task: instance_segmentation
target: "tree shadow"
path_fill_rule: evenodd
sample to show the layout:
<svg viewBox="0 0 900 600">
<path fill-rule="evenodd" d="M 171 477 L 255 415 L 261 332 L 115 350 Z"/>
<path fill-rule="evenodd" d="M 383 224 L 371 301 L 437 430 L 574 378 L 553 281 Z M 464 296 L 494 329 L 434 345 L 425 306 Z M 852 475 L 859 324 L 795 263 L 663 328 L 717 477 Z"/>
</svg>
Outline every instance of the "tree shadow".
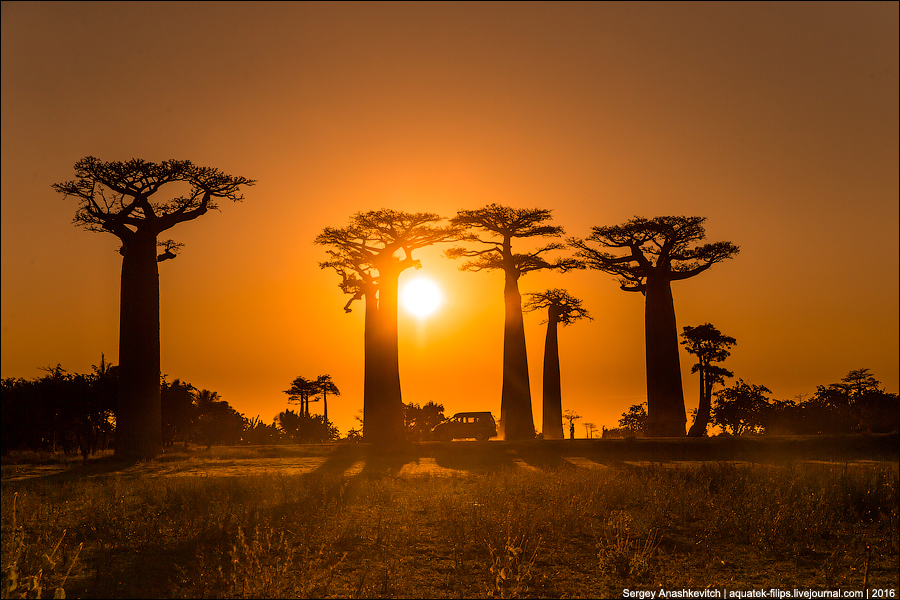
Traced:
<svg viewBox="0 0 900 600">
<path fill-rule="evenodd" d="M 430 452 L 434 458 L 437 465 L 444 468 L 474 472 L 494 472 L 512 467 L 516 464 L 507 452 L 506 444 L 501 442 L 474 442 L 458 441 L 456 442 L 440 442 L 429 446 Z"/>
</svg>

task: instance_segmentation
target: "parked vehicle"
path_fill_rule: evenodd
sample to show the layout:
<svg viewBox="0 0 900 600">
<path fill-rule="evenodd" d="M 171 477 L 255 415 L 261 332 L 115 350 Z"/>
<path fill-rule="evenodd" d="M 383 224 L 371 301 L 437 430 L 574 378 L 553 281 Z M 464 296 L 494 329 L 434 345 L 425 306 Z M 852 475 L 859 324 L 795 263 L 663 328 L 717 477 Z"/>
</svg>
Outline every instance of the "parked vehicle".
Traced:
<svg viewBox="0 0 900 600">
<path fill-rule="evenodd" d="M 444 441 L 450 441 L 454 439 L 474 438 L 478 440 L 483 441 L 496 436 L 498 432 L 494 418 L 490 412 L 464 412 L 457 413 L 432 428 L 433 439 Z"/>
</svg>

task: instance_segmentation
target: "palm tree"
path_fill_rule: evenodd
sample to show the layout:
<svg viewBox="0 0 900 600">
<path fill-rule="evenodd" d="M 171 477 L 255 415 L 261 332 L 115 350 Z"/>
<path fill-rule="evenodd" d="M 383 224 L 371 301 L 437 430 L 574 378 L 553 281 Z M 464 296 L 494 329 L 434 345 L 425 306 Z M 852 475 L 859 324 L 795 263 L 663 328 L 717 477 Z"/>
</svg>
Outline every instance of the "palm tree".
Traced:
<svg viewBox="0 0 900 600">
<path fill-rule="evenodd" d="M 525 312 L 548 308 L 547 331 L 545 345 L 543 368 L 543 424 L 542 431 L 545 439 L 564 439 L 562 424 L 563 416 L 561 406 L 561 388 L 557 326 L 561 322 L 564 327 L 582 318 L 592 319 L 586 310 L 581 307 L 581 300 L 572 296 L 564 289 L 554 288 L 541 293 L 531 293 L 523 308 Z"/>
</svg>

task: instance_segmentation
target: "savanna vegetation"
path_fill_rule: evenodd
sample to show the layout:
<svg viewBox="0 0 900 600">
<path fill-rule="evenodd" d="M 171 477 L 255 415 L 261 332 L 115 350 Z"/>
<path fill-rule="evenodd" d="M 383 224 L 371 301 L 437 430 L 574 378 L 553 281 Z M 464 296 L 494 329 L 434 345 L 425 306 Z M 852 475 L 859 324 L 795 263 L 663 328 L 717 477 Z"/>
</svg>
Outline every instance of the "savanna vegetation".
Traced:
<svg viewBox="0 0 900 600">
<path fill-rule="evenodd" d="M 867 457 L 896 459 L 897 435 L 832 438 L 812 445 L 801 440 L 742 438 L 412 444 L 375 452 L 368 444 L 350 444 L 202 450 L 172 453 L 161 459 L 128 464 L 109 456 L 67 466 L 49 458 L 37 465 L 34 456 L 8 454 L 3 461 L 2 514 L 3 597 L 189 598 L 310 597 L 621 597 L 622 589 L 830 589 L 898 589 L 898 475 L 895 463 L 809 463 L 799 458 L 844 459 Z M 216 476 L 218 466 L 238 469 L 262 457 L 278 461 L 315 460 L 308 472 L 293 475 L 278 469 L 232 477 Z M 621 462 L 690 453 L 701 442 L 724 462 L 680 463 Z M 55 473 L 32 477 L 36 469 L 52 467 Z M 741 457 L 764 464 L 732 462 Z"/>
</svg>

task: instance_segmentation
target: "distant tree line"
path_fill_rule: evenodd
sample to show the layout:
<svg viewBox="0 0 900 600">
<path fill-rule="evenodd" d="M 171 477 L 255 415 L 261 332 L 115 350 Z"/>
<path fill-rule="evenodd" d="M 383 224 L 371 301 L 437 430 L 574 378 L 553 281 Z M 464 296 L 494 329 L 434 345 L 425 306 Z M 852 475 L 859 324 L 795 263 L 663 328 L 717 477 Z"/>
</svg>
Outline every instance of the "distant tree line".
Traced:
<svg viewBox="0 0 900 600">
<path fill-rule="evenodd" d="M 710 424 L 719 428 L 721 435 L 802 435 L 856 433 L 888 433 L 900 430 L 900 400 L 898 394 L 885 391 L 866 368 L 851 371 L 838 383 L 820 385 L 811 397 L 792 400 L 779 400 L 771 398 L 771 390 L 765 386 L 748 383 L 741 378 L 731 386 L 717 391 L 711 407 Z M 619 421 L 619 427 L 604 431 L 604 437 L 618 437 L 641 436 L 645 435 L 647 414 L 643 404 L 632 405 Z"/>
<path fill-rule="evenodd" d="M 110 365 L 101 357 L 100 366 L 93 366 L 90 374 L 71 373 L 60 366 L 43 368 L 45 375 L 33 379 L 7 378 L 2 380 L 2 452 L 29 450 L 71 453 L 80 452 L 85 460 L 96 452 L 114 447 L 117 431 L 117 417 L 121 399 L 119 395 L 119 367 Z M 302 443 L 333 441 L 341 438 L 337 429 L 324 415 L 309 414 L 308 402 L 340 393 L 326 374 L 308 383 L 317 390 L 314 398 L 304 393 L 301 413 L 285 410 L 269 424 L 257 417 L 249 419 L 235 409 L 215 391 L 200 389 L 177 378 L 170 382 L 164 375 L 160 381 L 161 417 L 161 441 L 165 448 L 195 444 L 209 448 L 215 445 Z M 291 388 L 295 391 L 299 377 Z"/>
<path fill-rule="evenodd" d="M 117 376 L 118 369 L 101 359 L 101 364 L 93 367 L 91 374 L 71 374 L 60 366 L 44 368 L 45 376 L 28 380 L 21 378 L 3 378 L 0 399 L 2 410 L 2 451 L 22 449 L 61 451 L 68 453 L 80 452 L 85 459 L 91 454 L 110 447 L 115 429 L 115 415 Z"/>
</svg>

